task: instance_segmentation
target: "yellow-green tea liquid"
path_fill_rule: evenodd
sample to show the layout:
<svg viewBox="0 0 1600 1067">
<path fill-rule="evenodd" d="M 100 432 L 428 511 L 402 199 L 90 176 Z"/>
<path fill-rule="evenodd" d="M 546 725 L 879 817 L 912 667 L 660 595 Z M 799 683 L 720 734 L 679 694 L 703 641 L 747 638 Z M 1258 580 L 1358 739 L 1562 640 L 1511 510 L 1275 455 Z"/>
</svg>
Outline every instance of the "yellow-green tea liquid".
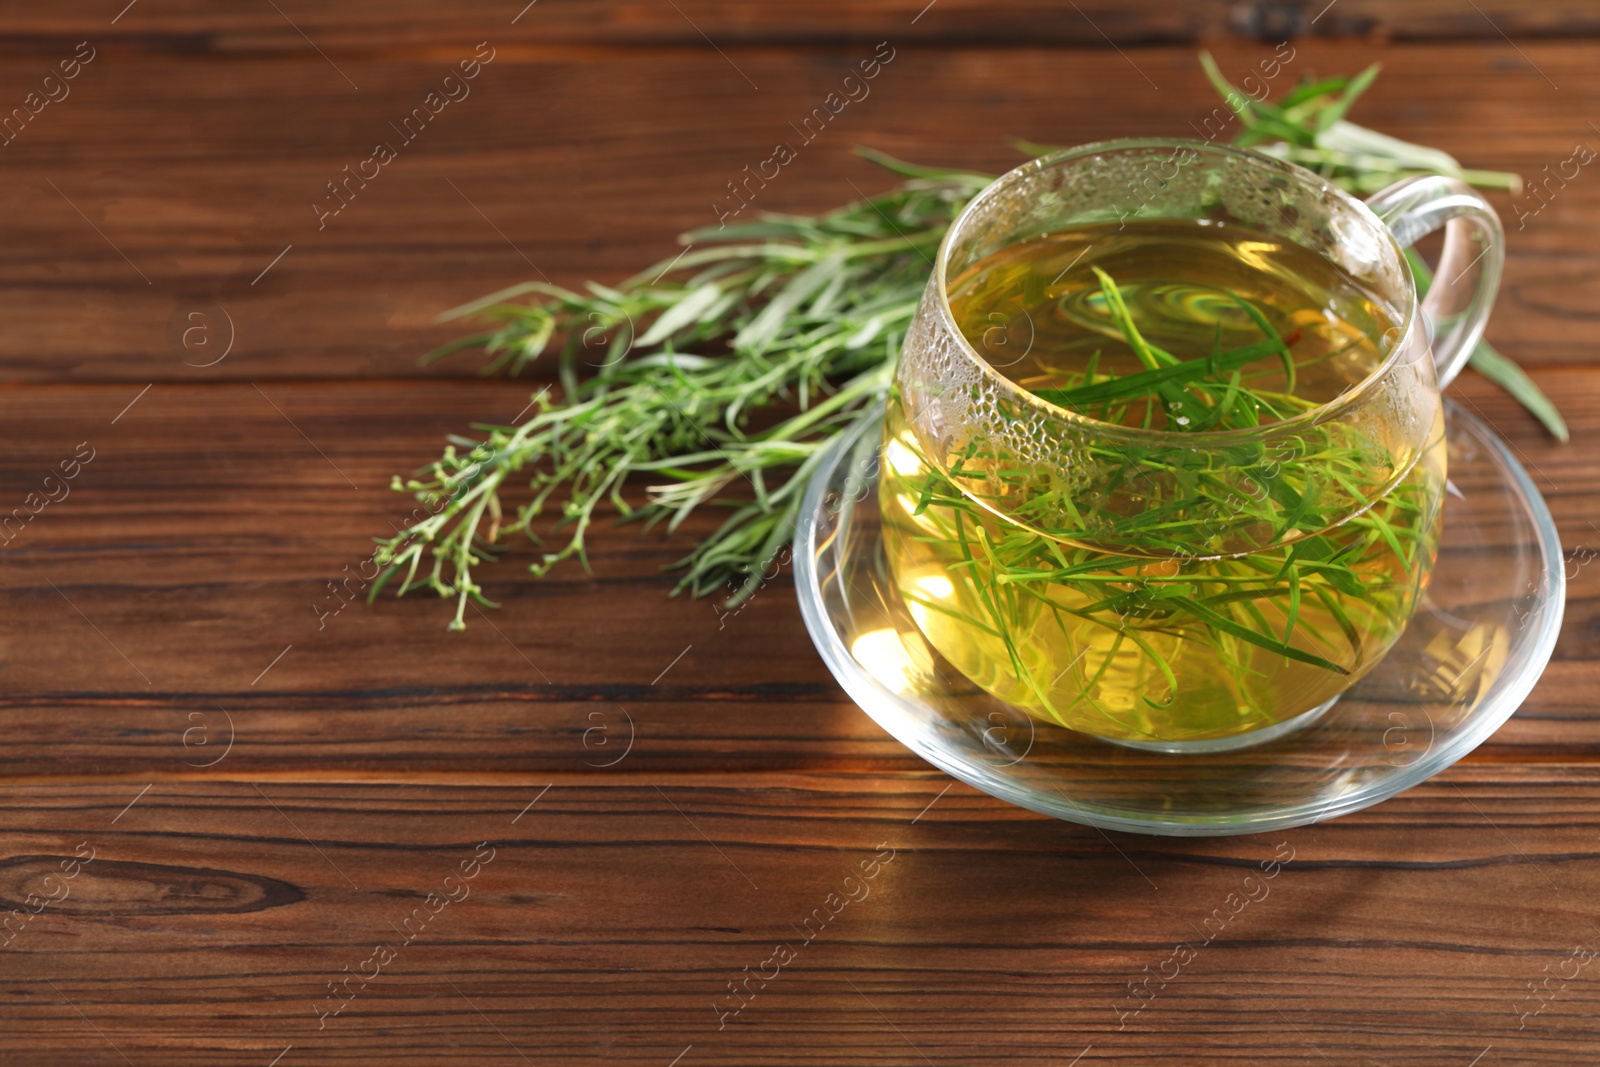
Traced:
<svg viewBox="0 0 1600 1067">
<path fill-rule="evenodd" d="M 1041 718 L 1105 738 L 1134 743 L 1209 741 L 1259 730 L 1301 715 L 1333 699 L 1382 658 L 1409 619 L 1436 553 L 1445 466 L 1442 419 L 1419 451 L 1391 441 L 1393 466 L 1405 475 L 1365 513 L 1315 535 L 1293 560 L 1288 545 L 1218 559 L 1156 553 L 1117 555 L 1021 527 L 964 496 L 961 489 L 928 460 L 894 395 L 887 414 L 880 483 L 884 538 L 892 571 L 919 627 L 937 650 L 977 685 Z M 1107 317 L 1092 263 L 1113 275 L 1145 337 L 1185 360 L 1261 338 L 1229 293 L 1260 307 L 1290 344 L 1296 367 L 1293 391 L 1276 359 L 1251 367 L 1254 387 L 1325 403 L 1368 376 L 1382 362 L 1387 310 L 1321 258 L 1248 231 L 1217 232 L 1191 223 L 1064 233 L 1000 252 L 951 281 L 951 304 L 965 335 L 993 366 L 1026 389 L 1056 388 L 1080 382 L 1091 357 L 1102 372 L 1131 375 L 1141 369 Z M 1134 405 L 1115 413 L 1123 422 L 1160 428 L 1168 413 Z M 1310 663 L 1239 636 L 1241 629 L 1305 652 Z M 1205 619 L 1171 604 L 1179 595 L 1209 606 Z M 1018 576 L 1066 569 L 1074 574 L 1068 582 Z M 939 456 L 947 470 L 958 457 Z"/>
</svg>

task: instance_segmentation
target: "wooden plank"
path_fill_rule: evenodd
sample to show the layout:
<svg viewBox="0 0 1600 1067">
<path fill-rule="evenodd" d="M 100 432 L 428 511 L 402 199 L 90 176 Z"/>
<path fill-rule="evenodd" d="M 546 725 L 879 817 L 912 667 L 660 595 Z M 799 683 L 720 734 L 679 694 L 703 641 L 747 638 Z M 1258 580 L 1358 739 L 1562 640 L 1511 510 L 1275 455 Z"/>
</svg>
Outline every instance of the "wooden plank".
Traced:
<svg viewBox="0 0 1600 1067">
<path fill-rule="evenodd" d="M 1466 1064 L 1490 1047 L 1500 1063 L 1578 1063 L 1599 1038 L 1600 984 L 1572 956 L 1597 940 L 1588 902 L 1600 888 L 1600 784 L 1594 769 L 1461 768 L 1366 813 L 1282 834 L 1194 842 L 1112 835 L 1035 816 L 936 777 L 782 776 L 542 787 L 359 787 L 277 783 L 67 784 L 6 788 L 8 834 L 0 868 L 0 897 L 54 899 L 28 921 L 16 916 L 1 960 L 7 1053 L 30 1063 L 266 1064 L 399 1062 L 697 1064 L 1094 1062 Z M 1551 975 L 1543 1007 L 1528 988 Z"/>
<path fill-rule="evenodd" d="M 457 4 L 347 5 L 106 2 L 98 29 L 44 5 L 7 13 L 0 98 L 18 101 L 86 34 L 104 47 L 72 88 L 3 150 L 0 341 L 0 516 L 79 456 L 70 490 L 6 540 L 0 579 L 0 812 L 0 1059 L 32 1064 L 762 1064 L 1403 1062 L 1445 1066 L 1584 1062 L 1598 1039 L 1593 961 L 1600 800 L 1596 665 L 1595 466 L 1582 444 L 1600 430 L 1600 374 L 1589 339 L 1599 265 L 1589 245 L 1600 192 L 1576 179 L 1510 238 L 1511 274 L 1492 335 L 1563 403 L 1580 444 L 1558 449 L 1509 401 L 1470 375 L 1456 390 L 1513 442 L 1548 495 L 1574 562 L 1567 622 L 1550 671 L 1519 714 L 1465 764 L 1366 813 L 1279 835 L 1195 842 L 1128 837 L 1047 820 L 949 782 L 885 736 L 835 688 L 810 648 L 782 577 L 733 618 L 668 594 L 668 564 L 710 528 L 703 517 L 670 539 L 628 528 L 595 535 L 593 575 L 528 576 L 526 545 L 488 573 L 503 610 L 447 637 L 443 605 L 418 599 L 327 612 L 329 589 L 408 505 L 384 486 L 475 418 L 509 420 L 536 383 L 474 382 L 470 362 L 421 373 L 414 357 L 448 335 L 435 312 L 541 268 L 560 282 L 623 277 L 709 215 L 720 189 L 885 36 L 900 50 L 864 100 L 803 154 L 759 206 L 814 211 L 885 183 L 847 152 L 863 140 L 906 156 L 1001 169 L 1007 132 L 1061 143 L 1131 133 L 1181 133 L 1211 108 L 1188 47 L 1103 48 L 1240 30 L 1274 38 L 1317 15 L 1312 4 L 1080 6 L 940 4 L 772 5 Z M 1316 20 L 1318 34 L 1484 36 L 1485 47 L 1306 44 L 1296 62 L 1325 73 L 1384 58 L 1390 71 L 1358 118 L 1486 165 L 1538 169 L 1567 157 L 1600 90 L 1589 45 L 1525 38 L 1593 33 L 1588 6 L 1342 0 Z M 475 86 L 322 232 L 309 201 L 484 36 L 501 48 Z M 1234 44 L 1220 58 L 1237 75 L 1271 49 Z M 181 344 L 200 310 L 210 348 Z"/>
<path fill-rule="evenodd" d="M 101 0 L 92 12 L 17 5 L 6 14 L 6 39 L 14 49 L 37 47 L 41 41 L 82 39 L 86 34 L 150 50 L 305 53 L 309 39 L 326 51 L 360 52 L 474 41 L 661 44 L 702 45 L 707 37 L 722 46 L 895 39 L 1008 45 L 1020 41 L 1101 49 L 1111 40 L 1124 47 L 1230 36 L 1278 40 L 1291 36 L 1365 37 L 1391 39 L 1484 39 L 1592 35 L 1600 31 L 1600 17 L 1583 0 L 1548 0 L 1520 4 L 1499 0 L 1464 6 L 1445 0 L 1410 0 L 1402 5 L 1375 0 L 1292 0 L 1288 2 L 1204 0 L 1178 5 L 1151 0 L 1087 0 L 1073 6 L 1030 0 L 985 3 L 975 0 L 869 0 L 865 2 L 778 0 L 753 5 L 697 0 L 663 5 L 617 0 L 544 0 L 536 5 L 505 0 L 467 0 L 447 7 L 406 0 L 366 12 L 352 5 L 320 5 L 298 0 L 260 7 L 205 0 L 134 6 L 123 0 Z"/>
<path fill-rule="evenodd" d="M 501 611 L 469 614 L 466 635 L 443 632 L 454 608 L 425 593 L 367 608 L 357 600 L 371 539 L 412 510 L 407 498 L 386 489 L 389 477 L 436 456 L 444 436 L 482 418 L 511 419 L 532 385 L 502 382 L 157 384 L 141 396 L 134 386 L 31 386 L 0 392 L 0 479 L 14 508 L 85 441 L 95 452 L 62 498 L 10 535 L 1 598 L 3 773 L 200 774 L 226 750 L 230 772 L 577 771 L 612 761 L 636 735 L 626 766 L 652 770 L 776 768 L 910 768 L 921 767 L 840 694 L 812 649 L 784 572 L 737 614 L 721 615 L 713 602 L 668 598 L 674 578 L 666 572 L 720 517 L 699 516 L 672 537 L 602 524 L 592 536 L 593 575 L 571 565 L 539 580 L 525 571 L 537 551 L 524 542 L 481 575 Z M 1545 680 L 1479 759 L 1594 759 L 1600 752 L 1592 698 L 1600 652 L 1592 620 L 1600 605 L 1600 532 L 1592 529 L 1600 478 L 1582 445 L 1556 446 L 1510 401 L 1470 373 L 1454 391 L 1513 441 L 1549 499 L 1572 558 L 1567 624 Z M 1579 442 L 1600 433 L 1600 370 L 1541 371 L 1539 380 L 1564 403 Z"/>
<path fill-rule="evenodd" d="M 818 212 L 891 184 L 885 174 L 851 154 L 862 143 L 909 158 L 1000 171 L 1018 162 L 1007 136 L 1067 144 L 1126 135 L 1204 135 L 1216 104 L 1189 47 L 1072 53 L 1030 48 L 954 50 L 898 44 L 863 98 L 807 143 L 793 130 L 873 49 L 861 46 L 717 51 L 698 48 L 569 50 L 504 46 L 458 101 L 406 145 L 393 129 L 471 46 L 401 60 L 363 54 L 289 59 L 148 56 L 107 48 L 8 145 L 0 208 L 8 238 L 0 253 L 0 357 L 10 380 L 127 382 L 474 375 L 467 357 L 424 371 L 418 357 L 461 331 L 432 321 L 443 310 L 531 276 L 576 286 L 588 277 L 614 281 L 674 254 L 679 232 L 714 223 L 728 184 L 786 140 L 800 152 L 751 208 Z M 1302 73 L 1352 71 L 1381 58 L 1387 69 L 1356 117 L 1390 133 L 1448 149 L 1473 166 L 1519 169 L 1532 176 L 1560 167 L 1578 141 L 1600 142 L 1581 119 L 1579 101 L 1600 99 L 1600 73 L 1589 44 L 1503 43 L 1478 47 L 1302 44 L 1273 91 Z M 1524 228 L 1509 227 L 1507 284 L 1490 336 L 1511 355 L 1533 365 L 1595 361 L 1592 339 L 1600 260 L 1585 222 L 1600 215 L 1600 186 L 1584 172 L 1540 202 L 1526 199 Z M 400 142 L 400 155 L 322 224 L 312 204 L 334 205 L 325 185 L 368 159 L 377 140 Z M 22 101 L 56 59 L 49 49 L 0 72 L 0 100 Z M 1235 45 L 1220 55 L 1225 70 L 1241 79 L 1273 48 Z M 1503 215 L 1515 219 L 1510 198 L 1497 197 Z"/>
<path fill-rule="evenodd" d="M 19 744 L 4 757 L 10 772 L 64 771 L 77 744 L 98 738 L 85 770 L 200 768 L 225 751 L 230 720 L 239 733 L 230 759 L 284 768 L 332 757 L 351 768 L 580 766 L 612 761 L 633 721 L 662 767 L 775 761 L 801 767 L 854 750 L 862 759 L 908 759 L 867 720 L 839 701 L 800 626 L 786 578 L 733 615 L 720 614 L 711 601 L 669 600 L 674 577 L 662 571 L 721 519 L 707 514 L 670 539 L 632 527 L 596 530 L 591 578 L 575 564 L 540 582 L 527 573 L 531 545 L 484 573 L 491 597 L 507 606 L 490 620 L 472 611 L 470 633 L 451 636 L 442 629 L 455 609 L 428 594 L 366 607 L 357 599 L 374 537 L 411 512 L 414 502 L 387 489 L 389 476 L 436 455 L 445 435 L 488 415 L 507 421 L 525 404 L 529 386 L 513 384 L 156 386 L 110 426 L 138 390 L 127 387 L 47 387 L 0 395 L 0 404 L 18 417 L 4 431 L 15 447 L 0 483 L 14 487 L 17 506 L 84 440 L 96 451 L 62 500 L 47 506 L 8 542 L 6 597 L 17 611 L 3 644 L 9 717 Z M 760 666 L 737 678 L 721 670 L 727 655 L 753 666 Z M 773 710 L 799 706 L 804 722 L 774 721 Z"/>
</svg>

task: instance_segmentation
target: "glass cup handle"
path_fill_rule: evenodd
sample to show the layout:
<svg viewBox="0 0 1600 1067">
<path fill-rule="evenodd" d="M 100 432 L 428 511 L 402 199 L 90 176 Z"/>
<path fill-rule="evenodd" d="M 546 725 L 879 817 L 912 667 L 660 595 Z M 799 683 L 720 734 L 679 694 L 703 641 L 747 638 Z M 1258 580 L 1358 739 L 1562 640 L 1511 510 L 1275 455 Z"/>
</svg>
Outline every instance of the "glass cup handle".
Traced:
<svg viewBox="0 0 1600 1067">
<path fill-rule="evenodd" d="M 1432 286 L 1420 306 L 1433 328 L 1432 351 L 1439 385 L 1442 389 L 1456 376 L 1481 338 L 1497 292 L 1504 262 L 1504 241 L 1501 220 L 1487 201 L 1464 182 L 1438 174 L 1405 179 L 1374 194 L 1365 202 L 1391 230 L 1402 249 L 1444 225 L 1444 247 Z"/>
</svg>

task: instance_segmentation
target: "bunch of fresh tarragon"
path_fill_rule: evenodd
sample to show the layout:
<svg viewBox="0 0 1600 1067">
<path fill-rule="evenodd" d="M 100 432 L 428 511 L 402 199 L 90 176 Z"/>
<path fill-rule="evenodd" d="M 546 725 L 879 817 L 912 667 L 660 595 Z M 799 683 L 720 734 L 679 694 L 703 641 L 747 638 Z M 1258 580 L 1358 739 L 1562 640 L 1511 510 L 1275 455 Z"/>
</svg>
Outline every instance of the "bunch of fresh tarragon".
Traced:
<svg viewBox="0 0 1600 1067">
<path fill-rule="evenodd" d="M 906 180 L 890 192 L 814 217 L 767 215 L 760 221 L 692 231 L 681 238 L 691 249 L 612 287 L 590 281 L 581 293 L 536 281 L 512 287 L 446 314 L 481 321 L 486 327 L 429 357 L 477 347 L 489 355 L 486 373 L 518 374 L 555 346 L 559 385 L 542 390 L 515 425 L 477 425 L 478 438 L 454 437 L 441 458 L 394 487 L 425 503 L 429 515 L 379 543 L 376 559 L 383 569 L 371 593 L 397 577 L 399 594 L 422 585 L 458 602 L 450 629 L 462 629 L 468 600 L 489 607 L 473 568 L 496 557 L 505 538 L 519 533 L 545 549 L 530 568 L 539 575 L 570 556 L 585 562 L 589 526 L 607 503 L 620 515 L 673 529 L 702 504 L 724 509 L 726 519 L 678 564 L 684 575 L 675 590 L 699 596 L 721 591 L 735 604 L 751 594 L 793 533 L 804 483 L 835 435 L 886 392 L 904 334 L 921 297 L 939 241 L 961 208 L 993 179 L 991 175 L 917 167 L 866 150 L 863 154 Z M 1342 118 L 1378 71 L 1303 83 L 1275 105 L 1254 101 L 1230 87 L 1204 52 L 1201 64 L 1241 123 L 1235 143 L 1307 166 L 1352 192 L 1366 193 L 1413 174 L 1446 173 L 1480 186 L 1516 189 L 1514 174 L 1466 170 L 1446 153 L 1384 136 Z M 1508 390 L 1562 440 L 1567 431 L 1553 405 L 1511 360 L 1480 344 L 1471 364 Z M 529 479 L 532 497 L 506 516 L 500 498 L 508 478 Z M 1426 284 L 1425 264 L 1414 257 L 1419 283 Z M 643 495 L 627 496 L 645 478 Z"/>
</svg>

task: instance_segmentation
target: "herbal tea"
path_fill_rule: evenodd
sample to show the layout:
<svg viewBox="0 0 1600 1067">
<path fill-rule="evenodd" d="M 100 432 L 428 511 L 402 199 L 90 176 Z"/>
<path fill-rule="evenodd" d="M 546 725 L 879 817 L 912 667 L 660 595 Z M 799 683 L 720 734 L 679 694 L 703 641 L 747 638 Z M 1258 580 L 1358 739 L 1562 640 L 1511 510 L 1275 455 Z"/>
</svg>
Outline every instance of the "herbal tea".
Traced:
<svg viewBox="0 0 1600 1067">
<path fill-rule="evenodd" d="M 1287 425 L 1274 452 L 1243 431 L 1263 432 L 1336 400 L 1383 365 L 1395 311 L 1321 256 L 1265 234 L 1211 221 L 1096 227 L 1047 235 L 983 258 L 947 282 L 950 306 L 964 336 L 993 370 L 1032 395 L 1027 405 L 1053 405 L 1104 427 L 1103 441 L 1053 455 L 1034 438 L 972 434 L 942 454 L 927 455 L 896 390 L 888 408 L 880 490 L 885 543 L 897 583 L 924 635 L 956 668 L 995 696 L 1062 725 L 1113 740 L 1161 745 L 1228 738 L 1282 723 L 1327 704 L 1382 657 L 1408 621 L 1436 554 L 1445 466 L 1442 416 L 1430 429 L 1308 417 Z M 1229 456 L 1227 467 L 1194 465 L 1201 454 Z"/>
</svg>

